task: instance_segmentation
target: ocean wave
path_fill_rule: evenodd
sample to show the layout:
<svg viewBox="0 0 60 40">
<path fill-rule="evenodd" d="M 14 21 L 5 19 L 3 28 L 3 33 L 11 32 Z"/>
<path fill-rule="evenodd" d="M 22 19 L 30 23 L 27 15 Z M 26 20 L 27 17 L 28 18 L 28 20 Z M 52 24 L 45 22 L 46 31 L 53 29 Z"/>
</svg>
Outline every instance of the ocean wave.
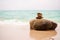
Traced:
<svg viewBox="0 0 60 40">
<path fill-rule="evenodd" d="M 30 28 L 29 23 L 27 22 L 23 22 L 19 20 L 13 19 L 9 20 L 6 20 L 0 21 L 0 28 L 4 27 L 2 28 L 8 28 L 8 29 L 12 28 L 15 29 L 13 28 L 20 29 L 29 30 Z"/>
<path fill-rule="evenodd" d="M 11 19 L 9 20 L 0 20 L 0 23 L 4 23 L 7 24 L 5 23 L 10 24 L 12 23 L 15 24 L 24 25 L 22 24 L 27 25 L 29 23 L 27 22 L 15 19 Z"/>
</svg>

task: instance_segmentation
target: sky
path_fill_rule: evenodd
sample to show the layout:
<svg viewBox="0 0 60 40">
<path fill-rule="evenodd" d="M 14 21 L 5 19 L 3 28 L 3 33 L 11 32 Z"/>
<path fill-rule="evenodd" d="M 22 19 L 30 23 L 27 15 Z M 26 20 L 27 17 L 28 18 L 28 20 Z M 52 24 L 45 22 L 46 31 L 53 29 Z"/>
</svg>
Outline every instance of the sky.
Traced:
<svg viewBox="0 0 60 40">
<path fill-rule="evenodd" d="M 0 0 L 0 10 L 60 10 L 60 0 Z"/>
</svg>

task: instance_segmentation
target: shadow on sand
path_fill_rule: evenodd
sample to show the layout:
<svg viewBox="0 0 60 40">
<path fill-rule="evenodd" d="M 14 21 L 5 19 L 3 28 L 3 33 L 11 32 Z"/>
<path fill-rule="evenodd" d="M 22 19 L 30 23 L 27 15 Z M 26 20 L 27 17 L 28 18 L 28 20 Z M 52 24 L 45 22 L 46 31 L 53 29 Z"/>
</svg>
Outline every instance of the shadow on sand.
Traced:
<svg viewBox="0 0 60 40">
<path fill-rule="evenodd" d="M 55 35 L 58 33 L 54 30 L 44 31 L 42 31 L 30 30 L 30 36 L 31 40 L 53 40 L 55 39 L 51 37 L 57 36 Z"/>
</svg>

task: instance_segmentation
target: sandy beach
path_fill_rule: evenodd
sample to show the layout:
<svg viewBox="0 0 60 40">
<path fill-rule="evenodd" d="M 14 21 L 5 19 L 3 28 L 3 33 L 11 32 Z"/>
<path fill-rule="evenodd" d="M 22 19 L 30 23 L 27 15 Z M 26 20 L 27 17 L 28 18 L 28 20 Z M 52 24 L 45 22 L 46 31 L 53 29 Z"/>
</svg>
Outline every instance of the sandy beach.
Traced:
<svg viewBox="0 0 60 40">
<path fill-rule="evenodd" d="M 15 22 L 17 21 L 13 21 L 9 20 L 11 21 L 0 21 L 0 40 L 60 40 L 60 31 L 59 27 L 60 29 L 60 24 L 58 22 L 58 25 L 55 31 L 53 30 L 46 31 L 42 31 L 30 30 L 29 24 L 25 22 L 26 23 L 18 22 L 20 21 Z"/>
</svg>

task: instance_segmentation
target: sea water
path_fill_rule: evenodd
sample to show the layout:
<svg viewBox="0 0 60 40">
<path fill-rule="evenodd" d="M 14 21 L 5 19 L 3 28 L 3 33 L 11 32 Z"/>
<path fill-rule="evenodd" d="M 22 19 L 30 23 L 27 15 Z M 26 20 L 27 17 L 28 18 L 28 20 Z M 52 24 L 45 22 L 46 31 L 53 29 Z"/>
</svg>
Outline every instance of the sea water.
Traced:
<svg viewBox="0 0 60 40">
<path fill-rule="evenodd" d="M 15 20 L 13 19 L 19 20 L 23 22 L 26 22 L 32 20 L 30 19 L 35 19 L 37 13 L 40 12 L 42 13 L 44 18 L 49 20 L 53 20 L 57 22 L 60 22 L 60 10 L 0 10 L 0 20 Z"/>
</svg>

